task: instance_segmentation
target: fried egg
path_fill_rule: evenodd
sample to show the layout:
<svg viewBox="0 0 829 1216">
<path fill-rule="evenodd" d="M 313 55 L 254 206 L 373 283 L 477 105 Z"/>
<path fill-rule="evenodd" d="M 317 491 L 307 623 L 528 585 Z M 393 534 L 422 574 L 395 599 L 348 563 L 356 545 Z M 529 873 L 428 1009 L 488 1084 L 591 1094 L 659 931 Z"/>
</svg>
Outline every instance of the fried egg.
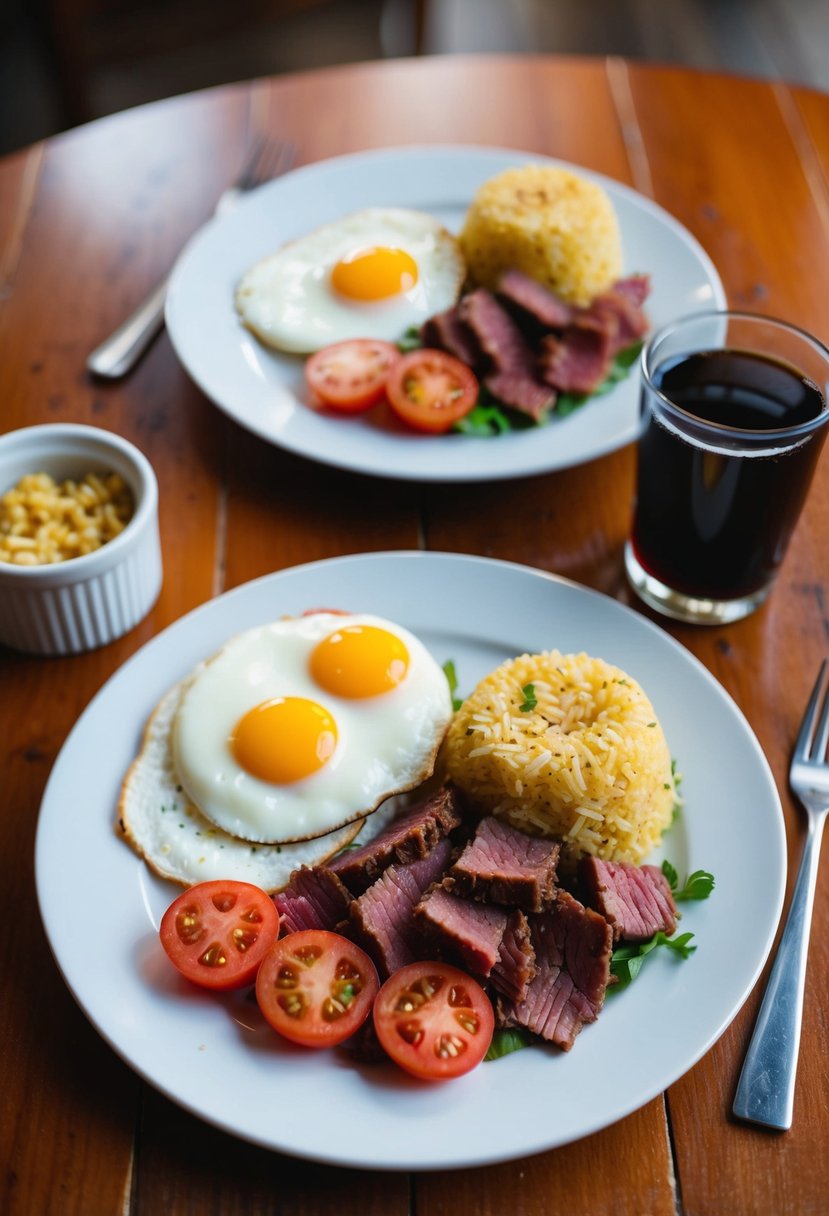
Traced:
<svg viewBox="0 0 829 1216">
<path fill-rule="evenodd" d="M 435 218 L 425 213 L 397 208 L 371 208 L 347 216 L 287 243 L 273 255 L 257 263 L 243 277 L 236 288 L 235 305 L 243 323 L 267 345 L 289 352 L 310 353 L 332 343 L 352 338 L 373 338 L 396 342 L 407 329 L 452 306 L 457 300 L 466 272 L 458 241 Z"/>
<path fill-rule="evenodd" d="M 319 837 L 370 813 L 388 797 L 415 787 L 433 772 L 438 748 L 453 714 L 447 676 L 418 639 L 406 629 L 376 616 L 321 613 L 281 620 L 242 632 L 187 681 L 171 729 L 173 765 L 184 793 L 212 824 L 233 836 L 254 843 L 282 844 Z"/>
<path fill-rule="evenodd" d="M 158 875 L 186 886 L 213 879 L 231 879 L 248 882 L 272 893 L 286 885 L 294 868 L 320 864 L 349 843 L 370 824 L 365 840 L 384 827 L 386 806 L 368 821 L 359 820 L 312 840 L 284 845 L 253 845 L 229 835 L 206 819 L 183 791 L 176 772 L 172 752 L 172 727 L 184 688 L 181 683 L 169 691 L 154 710 L 145 730 L 140 751 L 124 779 L 119 801 L 116 831 Z"/>
</svg>

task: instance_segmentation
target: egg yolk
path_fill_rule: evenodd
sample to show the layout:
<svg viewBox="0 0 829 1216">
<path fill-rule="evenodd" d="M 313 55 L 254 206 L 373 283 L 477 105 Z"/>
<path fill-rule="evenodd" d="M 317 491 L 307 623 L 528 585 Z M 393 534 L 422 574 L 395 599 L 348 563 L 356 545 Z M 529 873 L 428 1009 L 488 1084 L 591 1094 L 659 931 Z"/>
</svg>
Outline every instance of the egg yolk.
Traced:
<svg viewBox="0 0 829 1216">
<path fill-rule="evenodd" d="M 261 703 L 250 710 L 238 721 L 229 741 L 234 757 L 242 768 L 251 775 L 271 784 L 288 784 L 309 776 L 323 767 L 333 754 L 337 741 L 336 723 L 328 711 L 314 701 L 297 697 L 277 697 Z"/>
<path fill-rule="evenodd" d="M 372 247 L 349 254 L 334 266 L 331 277 L 332 285 L 339 294 L 354 300 L 370 301 L 382 299 L 408 291 L 416 284 L 418 277 L 417 262 L 403 249 L 387 247 Z"/>
<path fill-rule="evenodd" d="M 329 693 L 342 697 L 359 699 L 376 696 L 391 691 L 405 679 L 409 665 L 409 654 L 404 642 L 397 636 L 379 627 L 367 625 L 350 625 L 337 630 L 317 644 L 310 656 L 310 672 L 316 682 Z"/>
</svg>

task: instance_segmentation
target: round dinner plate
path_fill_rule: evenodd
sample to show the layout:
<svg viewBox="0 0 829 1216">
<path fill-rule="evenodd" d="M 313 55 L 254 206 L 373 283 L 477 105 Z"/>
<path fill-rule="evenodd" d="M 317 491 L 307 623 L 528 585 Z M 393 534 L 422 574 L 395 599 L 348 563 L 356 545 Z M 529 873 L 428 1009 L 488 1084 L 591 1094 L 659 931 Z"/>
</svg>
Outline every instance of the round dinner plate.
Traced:
<svg viewBox="0 0 829 1216">
<path fill-rule="evenodd" d="M 715 267 L 696 239 L 674 218 L 648 198 L 603 175 L 529 152 L 474 146 L 428 146 L 374 151 L 338 157 L 308 165 L 252 191 L 230 213 L 210 221 L 187 245 L 174 268 L 167 297 L 166 325 L 178 357 L 203 392 L 237 422 L 269 442 L 319 462 L 367 474 L 422 481 L 476 481 L 531 475 L 576 465 L 619 448 L 636 437 L 638 426 L 638 377 L 635 369 L 610 391 L 563 419 L 552 418 L 545 426 L 485 439 L 463 435 L 427 436 L 408 431 L 379 411 L 348 418 L 313 411 L 305 402 L 302 358 L 270 351 L 242 326 L 234 307 L 234 288 L 246 270 L 288 241 L 323 224 L 365 207 L 402 206 L 430 212 L 453 232 L 458 232 L 475 191 L 485 180 L 507 168 L 531 162 L 563 165 L 606 188 L 620 222 L 626 273 L 650 273 L 653 287 L 645 309 L 654 328 L 689 312 L 725 306 L 725 294 Z"/>
<path fill-rule="evenodd" d="M 238 1137 L 290 1154 L 354 1167 L 404 1169 L 462 1167 L 518 1158 L 577 1139 L 622 1118 L 670 1086 L 712 1046 L 745 1001 L 766 959 L 781 911 L 785 874 L 785 841 L 780 801 L 764 754 L 740 710 L 698 660 L 655 625 L 612 599 L 552 575 L 509 563 L 447 554 L 402 552 L 345 557 L 292 568 L 241 586 L 191 612 L 147 644 L 110 679 L 79 719 L 56 761 L 41 807 L 36 844 L 37 892 L 49 942 L 68 986 L 101 1035 L 139 1074 L 182 1106 Z M 214 995 L 188 986 L 170 966 L 159 945 L 156 926 L 179 889 L 153 875 L 113 830 L 120 783 L 138 747 L 145 719 L 167 688 L 239 630 L 322 603 L 383 615 L 415 631 L 440 663 L 455 661 L 461 695 L 504 659 L 529 650 L 587 651 L 621 667 L 639 681 L 651 698 L 683 777 L 684 807 L 654 860 L 666 855 L 681 875 L 700 868 L 714 872 L 717 887 L 706 902 L 684 904 L 681 930 L 693 932 L 697 951 L 685 962 L 662 950 L 650 955 L 634 984 L 609 997 L 597 1022 L 584 1028 L 569 1054 L 541 1045 L 486 1063 L 456 1082 L 417 1083 L 390 1064 L 357 1065 L 344 1049 L 308 1052 L 282 1041 L 266 1026 L 249 994 Z"/>
</svg>

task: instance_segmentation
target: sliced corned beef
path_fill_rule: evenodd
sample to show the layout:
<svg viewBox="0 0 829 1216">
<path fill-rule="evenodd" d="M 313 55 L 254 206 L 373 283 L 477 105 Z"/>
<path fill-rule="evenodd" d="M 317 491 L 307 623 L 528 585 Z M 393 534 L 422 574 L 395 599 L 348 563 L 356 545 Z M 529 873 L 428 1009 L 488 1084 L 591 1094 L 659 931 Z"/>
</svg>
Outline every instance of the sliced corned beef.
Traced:
<svg viewBox="0 0 829 1216">
<path fill-rule="evenodd" d="M 439 841 L 461 823 L 461 813 L 456 792 L 449 787 L 443 787 L 435 793 L 419 801 L 363 847 L 345 851 L 327 865 L 354 894 L 362 894 L 392 862 L 408 863 L 427 855 Z"/>
<path fill-rule="evenodd" d="M 429 319 L 421 326 L 420 337 L 425 346 L 442 350 L 458 358 L 473 369 L 480 363 L 481 355 L 473 334 L 463 320 L 457 307 L 452 308 Z"/>
<path fill-rule="evenodd" d="M 474 902 L 451 893 L 437 884 L 418 904 L 414 910 L 414 917 L 427 944 L 437 946 L 442 957 L 448 957 L 481 976 L 487 977 L 498 962 L 500 946 L 509 917 L 503 909 Z"/>
<path fill-rule="evenodd" d="M 549 330 L 557 330 L 565 328 L 572 319 L 572 308 L 552 291 L 521 271 L 510 268 L 500 275 L 496 289 L 497 295 L 509 305 L 519 310 L 520 314 L 542 329 Z"/>
<path fill-rule="evenodd" d="M 570 322 L 561 333 L 545 335 L 540 341 L 538 359 L 539 372 L 544 381 L 560 392 L 587 394 L 595 392 L 609 374 L 614 357 L 621 351 L 643 338 L 649 329 L 649 322 L 641 307 L 650 290 L 650 281 L 647 275 L 635 275 L 617 281 L 605 292 L 596 297 L 588 307 L 572 310 Z"/>
<path fill-rule="evenodd" d="M 581 327 L 587 325 L 599 327 L 607 333 L 610 344 L 611 357 L 643 338 L 648 333 L 649 321 L 637 300 L 639 293 L 636 289 L 636 279 L 620 281 L 596 299 L 573 320 L 574 327 Z"/>
<path fill-rule="evenodd" d="M 650 292 L 651 286 L 650 276 L 646 274 L 636 274 L 616 281 L 612 286 L 611 290 L 615 292 L 626 296 L 632 303 L 641 308 L 644 304 Z"/>
<path fill-rule="evenodd" d="M 463 298 L 459 306 L 460 316 L 472 331 L 489 365 L 482 381 L 488 390 L 504 404 L 529 415 L 536 421 L 555 403 L 555 394 L 549 385 L 542 383 L 535 370 L 535 355 L 516 324 L 491 293 L 484 289 L 477 289 Z"/>
<path fill-rule="evenodd" d="M 538 361 L 539 371 L 545 381 L 561 393 L 591 394 L 602 384 L 610 372 L 619 327 L 614 315 L 608 314 L 605 319 L 583 316 L 571 325 L 560 335 L 547 334 L 540 341 Z"/>
<path fill-rule="evenodd" d="M 347 917 L 349 904 L 353 901 L 351 894 L 337 876 L 324 867 L 311 868 L 304 866 L 292 872 L 287 886 L 274 897 L 276 906 L 282 918 L 282 933 L 290 933 L 307 929 L 337 929 Z"/>
<path fill-rule="evenodd" d="M 427 889 L 441 876 L 449 861 L 451 849 L 448 839 L 443 838 L 427 856 L 407 865 L 392 863 L 362 895 L 350 904 L 348 934 L 368 951 L 383 976 L 387 976 L 416 959 L 419 945 L 419 933 L 413 917 L 413 909 Z"/>
<path fill-rule="evenodd" d="M 539 911 L 553 898 L 560 845 L 552 841 L 530 836 L 509 824 L 491 816 L 481 820 L 475 834 L 452 867 L 444 883 L 448 890 L 476 899 L 531 911 Z"/>
<path fill-rule="evenodd" d="M 537 974 L 531 982 L 524 1000 L 516 1003 L 498 997 L 498 1012 L 502 1024 L 521 1026 L 566 1050 L 570 1049 L 582 1025 L 595 1020 L 603 1003 L 608 982 L 612 943 L 611 926 L 597 913 L 584 907 L 568 893 L 562 891 L 551 909 L 530 918 L 532 941 L 536 958 Z"/>
<path fill-rule="evenodd" d="M 597 911 L 610 923 L 615 939 L 623 939 L 634 942 L 649 940 L 658 930 L 670 935 L 675 930 L 677 910 L 668 881 L 659 868 L 651 865 L 637 866 L 631 863 L 605 861 L 592 857 L 584 857 L 580 864 L 580 877 L 583 897 L 586 903 Z"/>
<path fill-rule="evenodd" d="M 528 919 L 522 911 L 516 910 L 509 915 L 499 950 L 499 959 L 492 969 L 489 979 L 495 989 L 510 1002 L 518 1004 L 526 998 L 529 985 L 536 973 L 535 957 Z"/>
</svg>

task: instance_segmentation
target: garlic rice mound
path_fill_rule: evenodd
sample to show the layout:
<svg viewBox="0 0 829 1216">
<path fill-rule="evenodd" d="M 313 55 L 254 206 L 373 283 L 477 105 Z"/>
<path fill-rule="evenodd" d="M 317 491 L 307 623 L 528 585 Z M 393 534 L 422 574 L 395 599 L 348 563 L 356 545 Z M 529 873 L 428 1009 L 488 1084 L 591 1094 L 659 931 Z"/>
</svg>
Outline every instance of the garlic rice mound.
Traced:
<svg viewBox="0 0 829 1216">
<path fill-rule="evenodd" d="M 655 846 L 670 823 L 676 798 L 669 748 L 650 701 L 636 681 L 619 668 L 584 653 L 568 655 L 553 651 L 507 661 L 482 680 L 457 712 L 445 740 L 443 760 L 448 774 L 478 810 L 500 816 L 529 833 L 560 838 L 575 856 L 587 853 L 606 859 L 639 862 Z"/>
<path fill-rule="evenodd" d="M 533 164 L 505 171 L 484 183 L 475 194 L 459 239 L 470 277 L 479 285 L 495 291 L 500 272 L 510 269 L 518 269 L 553 290 L 558 296 L 570 304 L 587 305 L 622 275 L 622 256 L 619 226 L 610 198 L 602 187 L 560 167 Z"/>
</svg>

